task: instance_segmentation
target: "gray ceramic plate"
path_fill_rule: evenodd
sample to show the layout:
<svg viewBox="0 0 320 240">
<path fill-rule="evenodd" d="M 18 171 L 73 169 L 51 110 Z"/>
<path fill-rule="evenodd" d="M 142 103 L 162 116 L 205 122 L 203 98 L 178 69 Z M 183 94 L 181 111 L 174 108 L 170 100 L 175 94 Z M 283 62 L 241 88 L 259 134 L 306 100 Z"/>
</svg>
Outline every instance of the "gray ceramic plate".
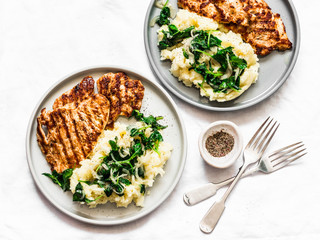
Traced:
<svg viewBox="0 0 320 240">
<path fill-rule="evenodd" d="M 300 31 L 298 17 L 292 2 L 289 0 L 277 1 L 279 0 L 265 0 L 274 12 L 280 13 L 282 19 L 285 25 L 288 36 L 293 44 L 293 48 L 284 52 L 275 51 L 265 57 L 260 57 L 260 66 L 259 77 L 256 83 L 251 86 L 248 90 L 235 100 L 223 103 L 213 102 L 209 102 L 207 98 L 201 97 L 198 89 L 187 87 L 170 74 L 169 70 L 171 65 L 169 61 L 160 61 L 160 53 L 157 46 L 157 32 L 158 26 L 150 27 L 150 22 L 155 16 L 159 15 L 160 9 L 154 6 L 155 0 L 152 0 L 146 15 L 144 30 L 144 38 L 146 50 L 152 69 L 159 79 L 167 89 L 180 98 L 198 107 L 210 110 L 221 111 L 229 111 L 242 109 L 258 103 L 270 96 L 284 83 L 290 74 L 297 60 L 300 44 Z M 177 0 L 169 0 L 170 3 L 177 8 Z"/>
<path fill-rule="evenodd" d="M 120 224 L 135 220 L 149 213 L 159 206 L 172 192 L 179 180 L 185 165 L 187 144 L 185 131 L 183 123 L 180 117 L 175 104 L 169 95 L 157 84 L 152 82 L 134 71 L 117 67 L 95 67 L 71 74 L 55 84 L 46 92 L 36 107 L 31 117 L 27 131 L 26 148 L 28 162 L 31 173 L 37 186 L 44 195 L 53 205 L 66 214 L 76 219 L 89 223 L 101 225 L 111 225 Z M 81 81 L 84 76 L 90 75 L 96 80 L 105 73 L 120 71 L 126 72 L 132 79 L 140 79 L 145 87 L 145 95 L 141 109 L 144 113 L 164 116 L 163 123 L 169 126 L 163 132 L 164 139 L 172 144 L 174 149 L 170 158 L 166 164 L 164 170 L 166 172 L 163 177 L 157 177 L 154 186 L 150 189 L 151 193 L 145 197 L 145 206 L 142 208 L 131 204 L 126 208 L 118 208 L 113 204 L 108 203 L 104 205 L 99 205 L 97 208 L 91 209 L 84 205 L 72 202 L 72 194 L 69 192 L 64 192 L 48 178 L 41 174 L 45 172 L 50 172 L 50 168 L 39 148 L 36 137 L 36 119 L 43 107 L 50 109 L 55 99 L 63 93 L 74 86 Z M 128 121 L 123 118 L 119 121 Z"/>
</svg>

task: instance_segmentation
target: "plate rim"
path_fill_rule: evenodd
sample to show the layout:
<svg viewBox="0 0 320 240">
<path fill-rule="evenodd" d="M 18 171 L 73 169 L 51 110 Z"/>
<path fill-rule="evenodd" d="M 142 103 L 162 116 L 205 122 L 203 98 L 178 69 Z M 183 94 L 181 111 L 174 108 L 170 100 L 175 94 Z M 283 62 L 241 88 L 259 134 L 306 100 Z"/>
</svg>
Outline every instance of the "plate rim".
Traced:
<svg viewBox="0 0 320 240">
<path fill-rule="evenodd" d="M 300 50 L 301 38 L 301 34 L 300 23 L 298 15 L 295 7 L 292 0 L 286 0 L 290 6 L 295 23 L 294 26 L 296 30 L 296 40 L 295 47 L 292 59 L 287 69 L 287 70 L 281 78 L 280 81 L 273 85 L 270 90 L 259 98 L 255 97 L 248 103 L 239 106 L 225 107 L 218 107 L 201 104 L 186 97 L 181 94 L 168 84 L 166 81 L 161 78 L 161 74 L 156 65 L 152 56 L 149 44 L 148 43 L 148 37 L 149 17 L 152 9 L 154 5 L 157 0 L 152 0 L 149 5 L 146 14 L 144 22 L 144 41 L 145 49 L 152 71 L 158 80 L 173 94 L 182 100 L 194 106 L 204 109 L 213 111 L 222 112 L 235 111 L 251 107 L 265 100 L 274 94 L 286 81 L 292 72 L 297 61 Z"/>
<path fill-rule="evenodd" d="M 72 218 L 86 223 L 103 226 L 109 226 L 123 224 L 139 219 L 149 214 L 159 207 L 170 196 L 180 180 L 186 163 L 187 155 L 187 146 L 188 146 L 186 130 L 181 114 L 176 104 L 172 98 L 167 92 L 159 83 L 152 81 L 135 69 L 119 65 L 92 65 L 94 66 L 87 67 L 71 72 L 52 84 L 49 88 L 41 97 L 35 106 L 32 112 L 27 126 L 25 146 L 26 148 L 26 156 L 29 168 L 34 182 L 36 186 L 49 203 L 61 212 Z M 110 69 L 106 71 L 112 71 L 116 72 L 121 71 L 126 73 L 129 75 L 134 75 L 138 77 L 141 77 L 157 89 L 163 94 L 164 94 L 169 101 L 178 119 L 177 119 L 181 129 L 183 142 L 181 148 L 182 154 L 181 159 L 182 161 L 177 173 L 170 187 L 157 203 L 147 210 L 141 213 L 138 213 L 123 219 L 116 219 L 105 222 L 84 217 L 71 212 L 59 205 L 55 200 L 51 199 L 40 183 L 34 170 L 31 155 L 31 132 L 34 120 L 37 116 L 36 114 L 43 101 L 47 98 L 47 95 L 63 82 L 76 75 L 89 71 L 96 71 L 99 69 Z"/>
</svg>

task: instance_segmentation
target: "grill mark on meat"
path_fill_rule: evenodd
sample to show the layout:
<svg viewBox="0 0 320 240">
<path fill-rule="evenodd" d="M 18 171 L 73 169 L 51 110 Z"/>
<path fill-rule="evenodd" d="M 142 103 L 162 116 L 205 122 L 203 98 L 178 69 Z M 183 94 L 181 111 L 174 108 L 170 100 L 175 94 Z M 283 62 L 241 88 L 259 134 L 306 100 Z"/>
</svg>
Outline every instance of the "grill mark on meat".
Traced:
<svg viewBox="0 0 320 240">
<path fill-rule="evenodd" d="M 82 114 L 78 112 L 77 115 L 79 116 L 80 120 L 79 124 L 80 126 L 81 132 L 83 133 L 84 137 L 84 141 L 85 143 L 83 147 L 84 147 L 85 156 L 86 155 L 91 151 L 87 148 L 90 146 L 91 138 L 91 136 L 84 118 L 83 118 Z"/>
<path fill-rule="evenodd" d="M 86 120 L 87 125 L 90 126 L 90 130 L 92 131 L 88 131 L 90 136 L 90 141 L 94 141 L 93 140 L 95 137 L 96 130 L 100 129 L 99 128 L 95 126 L 94 122 L 90 119 L 90 115 L 88 114 L 88 110 L 86 106 L 83 110 L 84 114 L 83 114 Z"/>
<path fill-rule="evenodd" d="M 66 153 L 63 145 L 62 144 L 58 144 L 62 142 L 62 137 L 61 139 L 60 133 L 59 135 L 56 127 L 54 130 L 55 136 L 54 138 L 59 141 L 57 141 L 55 142 L 52 147 L 53 151 L 59 154 L 58 156 L 62 156 L 60 158 L 57 157 L 58 160 L 59 158 L 59 162 L 60 164 L 57 164 L 57 171 L 60 172 L 60 168 L 61 163 L 60 162 L 62 162 L 62 164 L 65 164 L 66 162 L 67 153 Z M 55 114 L 54 112 L 51 116 L 50 114 L 51 120 L 54 124 L 55 125 L 57 121 L 56 120 L 54 116 Z M 58 162 L 55 158 L 55 163 L 57 163 Z M 55 150 L 57 151 L 54 151 Z"/>
<path fill-rule="evenodd" d="M 93 132 L 99 129 L 98 125 L 97 127 L 94 120 L 93 119 L 93 115 L 92 117 L 90 110 L 89 112 L 89 108 L 88 105 L 84 105 L 83 112 L 84 113 L 83 116 L 87 119 L 86 122 L 87 123 L 88 123 L 92 130 L 92 132 Z"/>
<path fill-rule="evenodd" d="M 101 124 L 100 121 L 100 111 L 98 111 L 98 114 L 96 114 L 97 119 L 94 119 L 94 116 L 93 109 L 97 108 L 96 107 L 96 106 L 92 108 L 88 108 L 87 106 L 86 110 L 86 114 L 87 112 L 89 119 L 90 117 L 90 121 L 94 122 L 95 124 L 92 125 L 95 127 L 95 131 L 96 130 L 100 129 Z"/>
<path fill-rule="evenodd" d="M 209 4 L 210 4 L 209 0 L 208 2 L 201 3 L 200 7 L 201 8 L 199 9 L 204 8 Z"/>
<path fill-rule="evenodd" d="M 120 106 L 122 106 L 121 90 L 120 80 L 120 76 L 118 75 L 116 75 L 116 86 L 117 90 L 116 92 L 118 100 L 117 106 L 120 108 Z"/>
<path fill-rule="evenodd" d="M 122 103 L 121 99 L 122 100 L 120 96 L 121 92 L 120 85 L 120 77 L 119 75 L 121 74 L 117 75 L 116 76 L 116 86 L 115 84 L 117 91 L 113 94 L 117 97 L 114 99 L 117 99 L 116 105 L 117 109 L 117 114 L 120 114 L 121 104 L 122 106 L 121 101 Z M 115 118 L 114 121 L 116 120 Z"/>
<path fill-rule="evenodd" d="M 63 165 L 65 165 L 69 166 L 69 161 L 68 163 L 67 159 L 72 159 L 73 157 L 73 152 L 69 150 L 71 149 L 71 148 L 69 140 L 66 135 L 65 129 L 64 126 L 65 123 L 61 117 L 60 119 L 61 111 L 59 108 L 58 111 L 55 112 L 54 117 L 55 117 L 57 121 L 55 122 L 59 123 L 59 126 L 63 126 L 58 128 L 59 129 L 59 133 L 60 141 L 67 158 L 62 159 L 63 163 Z"/>
<path fill-rule="evenodd" d="M 73 127 L 74 125 L 75 132 L 77 139 L 78 142 L 77 145 L 81 146 L 79 147 L 81 152 L 80 155 L 85 157 L 85 155 L 86 157 L 85 152 L 83 148 L 83 145 L 81 144 L 81 140 L 77 127 L 77 123 L 76 125 L 75 119 L 72 119 Z M 82 159 L 79 159 L 80 162 Z"/>
<path fill-rule="evenodd" d="M 129 102 L 130 107 L 132 107 L 132 105 L 133 103 L 128 100 L 130 100 L 128 92 L 128 90 L 133 84 L 134 86 L 134 82 L 128 82 L 127 79 L 128 79 L 126 75 L 123 77 L 125 78 L 125 82 L 123 87 L 124 97 L 124 102 Z"/>
<path fill-rule="evenodd" d="M 67 112 L 65 113 L 67 114 L 61 114 L 61 111 L 59 111 L 60 115 L 64 122 L 63 127 L 64 127 L 67 134 L 67 138 L 69 139 L 71 146 L 71 150 L 73 153 L 73 158 L 70 160 L 71 164 L 69 162 L 69 167 L 74 167 L 78 165 L 78 164 L 81 160 L 80 156 L 83 154 L 78 152 L 78 147 L 77 147 L 79 143 L 77 140 L 77 139 L 78 138 L 74 139 L 74 129 L 73 131 L 74 125 L 72 124 L 65 124 L 71 120 L 66 118 L 70 117 L 70 115 L 71 111 Z M 75 158 L 75 161 L 72 159 Z M 69 128 L 70 126 L 70 130 Z"/>
<path fill-rule="evenodd" d="M 99 122 L 100 126 L 104 125 L 103 124 L 103 118 L 101 117 L 103 113 L 102 109 L 96 108 L 92 108 L 91 111 L 92 109 L 92 113 L 94 116 L 98 116 L 99 114 L 99 118 L 97 119 Z"/>
<path fill-rule="evenodd" d="M 88 134 L 87 134 L 89 138 L 87 144 L 88 144 L 88 148 L 91 148 L 92 143 L 96 137 L 95 131 L 94 127 L 95 128 L 94 124 L 91 122 L 87 120 L 86 123 L 88 124 L 84 125 L 86 130 Z"/>
<path fill-rule="evenodd" d="M 68 167 L 71 168 L 75 166 L 77 166 L 77 157 L 74 151 L 74 146 L 72 143 L 72 139 L 70 133 L 69 133 L 65 118 L 64 119 L 64 114 L 62 114 L 62 112 L 60 109 L 57 111 L 62 122 L 62 124 L 63 128 L 60 129 L 65 131 L 66 136 L 67 137 L 63 139 L 64 145 L 68 154 L 68 158 L 71 159 L 66 163 L 70 166 Z M 65 115 L 68 115 L 68 111 L 64 111 Z M 75 161 L 74 159 L 75 157 Z"/>
<path fill-rule="evenodd" d="M 85 134 L 82 133 L 84 133 L 83 128 L 81 124 L 82 123 L 80 119 L 79 113 L 77 111 L 73 111 L 72 114 L 73 123 L 75 127 L 77 135 L 80 140 L 80 142 L 86 142 L 87 138 Z M 84 149 L 84 145 L 81 145 L 82 150 L 84 155 L 86 155 L 86 151 Z"/>
</svg>

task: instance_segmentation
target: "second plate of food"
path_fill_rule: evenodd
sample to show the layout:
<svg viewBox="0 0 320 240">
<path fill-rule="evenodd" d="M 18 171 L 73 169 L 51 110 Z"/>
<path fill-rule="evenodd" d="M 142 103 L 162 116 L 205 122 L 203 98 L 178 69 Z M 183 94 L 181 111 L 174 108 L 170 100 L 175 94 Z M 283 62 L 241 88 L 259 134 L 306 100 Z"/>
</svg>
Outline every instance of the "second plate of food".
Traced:
<svg viewBox="0 0 320 240">
<path fill-rule="evenodd" d="M 55 84 L 46 92 L 35 108 L 30 120 L 27 132 L 26 148 L 29 167 L 36 184 L 44 196 L 57 208 L 69 216 L 84 222 L 101 225 L 109 225 L 120 224 L 135 220 L 151 212 L 166 200 L 175 187 L 179 180 L 185 165 L 187 144 L 185 129 L 174 102 L 168 94 L 158 85 L 132 70 L 115 67 L 95 67 L 73 73 Z M 93 90 L 93 80 L 97 80 L 105 74 L 124 72 L 119 78 L 115 77 L 112 81 L 114 88 L 109 85 L 109 90 L 113 96 L 109 101 L 113 107 L 121 105 L 125 101 L 142 97 L 137 92 L 118 101 L 121 94 L 130 94 L 131 89 L 121 92 L 115 92 L 114 89 L 134 88 L 144 86 L 144 95 L 140 111 L 146 118 L 144 124 L 138 121 L 140 125 L 134 129 L 132 124 L 137 124 L 137 119 L 142 119 L 142 114 L 130 119 L 120 116 L 111 131 L 104 131 L 89 156 L 90 160 L 80 166 L 82 170 L 78 171 L 72 163 L 67 167 L 63 167 L 64 162 L 56 164 L 57 157 L 69 156 L 90 150 L 91 141 L 84 141 L 88 138 L 95 138 L 95 132 L 103 121 L 103 107 L 106 114 L 108 105 L 103 102 L 104 96 L 91 95 Z M 75 188 L 76 192 L 62 191 L 62 187 L 68 190 L 68 183 L 52 172 L 53 180 L 42 174 L 50 173 L 53 168 L 59 172 L 66 168 L 74 168 L 71 178 L 71 188 L 78 184 Z M 127 196 L 136 194 L 135 200 L 140 206 L 136 206 L 133 202 L 126 207 L 117 207 L 115 203 L 98 204 L 94 209 L 92 204 L 109 196 L 123 206 L 127 205 Z M 155 181 L 149 178 L 148 183 L 153 183 L 152 187 L 143 184 L 155 170 L 157 174 Z M 110 109 L 109 120 L 118 109 Z M 122 191 L 124 186 L 129 186 L 131 191 L 126 192 Z M 55 177 L 61 182 L 61 186 L 53 183 Z M 102 158 L 103 160 L 99 166 L 91 167 Z M 147 116 L 162 116 L 164 119 L 155 119 Z M 163 158 L 166 160 L 163 170 L 156 166 L 164 164 Z M 135 81 L 120 82 L 128 77 Z M 89 100 L 86 100 L 87 89 L 91 89 L 89 93 Z M 165 156 L 173 147 L 169 159 Z M 132 182 L 136 179 L 140 179 L 140 184 Z M 124 107 L 120 110 L 125 113 L 128 108 Z M 162 141 L 171 145 L 168 149 Z M 143 205 L 140 196 L 145 196 Z M 43 152 L 48 156 L 49 165 Z M 129 104 L 139 104 L 138 100 Z M 61 96 L 68 91 L 70 95 Z M 95 189 L 101 191 L 95 195 Z M 163 130 L 161 125 L 168 126 Z M 85 145 L 79 146 L 82 140 Z M 90 193 L 90 197 L 82 193 Z M 47 112 L 41 111 L 45 107 Z M 41 128 L 42 123 L 47 126 Z M 70 137 L 70 141 L 63 140 Z M 136 79 L 141 81 L 138 85 Z M 113 138 L 113 144 L 109 140 Z M 131 164 L 141 164 L 136 166 Z"/>
<path fill-rule="evenodd" d="M 277 19 L 279 13 L 284 24 L 286 33 L 292 44 L 292 48 L 285 51 L 273 51 L 265 56 L 258 56 L 259 67 L 257 80 L 244 92 L 239 96 L 229 101 L 220 102 L 216 101 L 210 101 L 208 97 L 201 96 L 199 89 L 202 89 L 202 95 L 213 95 L 208 92 L 208 88 L 204 88 L 201 81 L 188 82 L 186 83 L 201 86 L 198 88 L 185 86 L 178 78 L 172 75 L 170 69 L 172 64 L 170 60 L 180 57 L 185 59 L 180 62 L 176 61 L 175 71 L 186 76 L 188 70 L 184 71 L 180 69 L 184 67 L 188 68 L 195 69 L 196 65 L 191 65 L 186 59 L 193 55 L 196 51 L 204 53 L 204 58 L 215 53 L 211 49 L 202 51 L 205 47 L 197 45 L 192 46 L 193 48 L 186 47 L 187 41 L 177 45 L 180 49 L 175 52 L 170 48 L 171 40 L 177 31 L 173 28 L 168 31 L 164 34 L 169 40 L 164 42 L 164 48 L 168 51 L 163 55 L 166 60 L 161 60 L 161 55 L 158 43 L 159 39 L 158 36 L 159 24 L 154 24 L 157 18 L 160 14 L 161 9 L 156 3 L 160 1 L 154 0 L 149 7 L 146 16 L 144 28 L 144 38 L 146 50 L 152 69 L 164 86 L 181 99 L 200 108 L 217 111 L 231 111 L 246 108 L 256 104 L 267 98 L 277 91 L 287 79 L 294 67 L 298 56 L 300 44 L 300 30 L 298 18 L 293 4 L 290 0 L 282 1 L 266 0 L 265 2 L 270 6 Z M 229 58 L 225 68 L 227 69 L 229 65 L 237 79 L 239 72 L 248 75 L 248 73 L 241 71 L 240 60 L 236 58 L 232 63 Z M 220 69 L 211 66 L 212 62 L 218 61 L 221 64 L 219 56 L 215 56 L 207 66 L 207 70 L 206 75 L 210 71 L 207 76 L 214 78 L 220 74 Z M 184 19 L 181 13 L 179 26 L 197 25 L 201 23 L 208 24 L 202 20 L 188 19 Z M 198 5 L 206 11 L 210 8 L 208 4 L 200 5 L 197 0 L 185 1 L 180 1 L 187 5 L 190 4 L 189 8 L 196 12 Z M 177 0 L 170 0 L 168 1 L 162 1 L 162 6 L 167 2 L 166 6 L 171 5 L 170 8 L 178 11 Z M 208 43 L 212 41 L 212 35 L 206 39 L 204 35 L 198 38 Z M 222 44 L 225 48 L 229 45 L 224 42 L 225 36 L 221 36 Z M 259 46 L 258 36 L 254 40 L 256 44 L 256 49 L 260 50 Z M 224 78 L 230 77 L 225 69 L 223 73 Z M 200 65 L 198 65 L 197 73 L 204 71 Z M 192 37 L 201 35 L 196 32 L 191 32 Z M 219 33 L 211 31 L 213 35 L 220 37 Z M 267 46 L 261 51 L 269 51 Z M 215 87 L 224 87 L 223 83 Z M 233 69 L 233 64 L 238 65 Z M 200 40 L 196 44 L 202 44 Z M 162 18 L 166 17 L 164 12 Z M 247 60 L 248 68 L 250 63 Z M 160 39 L 165 39 L 160 35 Z M 239 51 L 236 46 L 235 51 Z M 181 52 L 179 57 L 178 51 Z M 190 78 L 189 74 L 186 78 Z M 191 78 L 196 78 L 192 75 Z M 252 68 L 253 72 L 256 70 Z"/>
</svg>

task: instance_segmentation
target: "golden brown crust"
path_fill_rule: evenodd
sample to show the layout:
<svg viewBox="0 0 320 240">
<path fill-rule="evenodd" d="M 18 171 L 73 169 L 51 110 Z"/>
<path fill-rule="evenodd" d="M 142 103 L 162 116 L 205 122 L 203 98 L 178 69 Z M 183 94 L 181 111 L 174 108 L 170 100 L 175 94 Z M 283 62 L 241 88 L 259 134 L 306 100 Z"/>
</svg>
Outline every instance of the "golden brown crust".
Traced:
<svg viewBox="0 0 320 240">
<path fill-rule="evenodd" d="M 110 114 L 108 123 L 108 127 L 112 127 L 114 122 L 118 117 L 120 115 L 128 117 L 132 116 L 132 111 L 136 109 L 137 110 L 141 109 L 142 100 L 144 96 L 144 87 L 140 80 L 134 80 L 129 77 L 123 72 L 116 73 L 107 73 L 97 80 L 97 84 L 98 92 L 103 95 L 106 96 L 110 103 Z"/>
<path fill-rule="evenodd" d="M 216 21 L 220 21 L 220 14 L 214 4 L 209 0 L 196 0 L 198 1 L 190 0 L 179 0 L 178 2 L 178 6 L 181 8 L 189 10 L 189 11 L 198 13 L 199 15 L 215 19 Z"/>
<path fill-rule="evenodd" d="M 73 104 L 77 104 L 79 103 L 90 96 L 94 94 L 94 83 L 95 83 L 92 77 L 91 76 L 87 76 L 83 78 L 83 80 L 70 90 L 62 94 L 61 96 L 56 99 L 53 105 L 53 109 L 55 109 L 71 103 Z"/>
<path fill-rule="evenodd" d="M 108 122 L 110 107 L 109 101 L 103 95 L 93 93 L 94 82 L 92 78 L 85 77 L 84 80 L 71 90 L 65 93 L 56 100 L 54 104 L 53 110 L 47 111 L 43 108 L 40 115 L 37 119 L 37 137 L 38 143 L 41 149 L 52 169 L 61 172 L 69 168 L 77 167 L 82 160 L 86 158 L 89 153 L 93 150 L 98 138 Z"/>
<path fill-rule="evenodd" d="M 283 22 L 279 14 L 273 13 L 265 1 L 261 0 L 178 0 L 178 6 L 180 7 L 196 13 L 202 16 L 209 17 L 221 23 L 225 24 L 226 27 L 231 30 L 242 35 L 244 41 L 250 43 L 258 55 L 264 56 L 275 50 L 286 50 L 292 48 L 292 44 L 288 38 Z"/>
</svg>

